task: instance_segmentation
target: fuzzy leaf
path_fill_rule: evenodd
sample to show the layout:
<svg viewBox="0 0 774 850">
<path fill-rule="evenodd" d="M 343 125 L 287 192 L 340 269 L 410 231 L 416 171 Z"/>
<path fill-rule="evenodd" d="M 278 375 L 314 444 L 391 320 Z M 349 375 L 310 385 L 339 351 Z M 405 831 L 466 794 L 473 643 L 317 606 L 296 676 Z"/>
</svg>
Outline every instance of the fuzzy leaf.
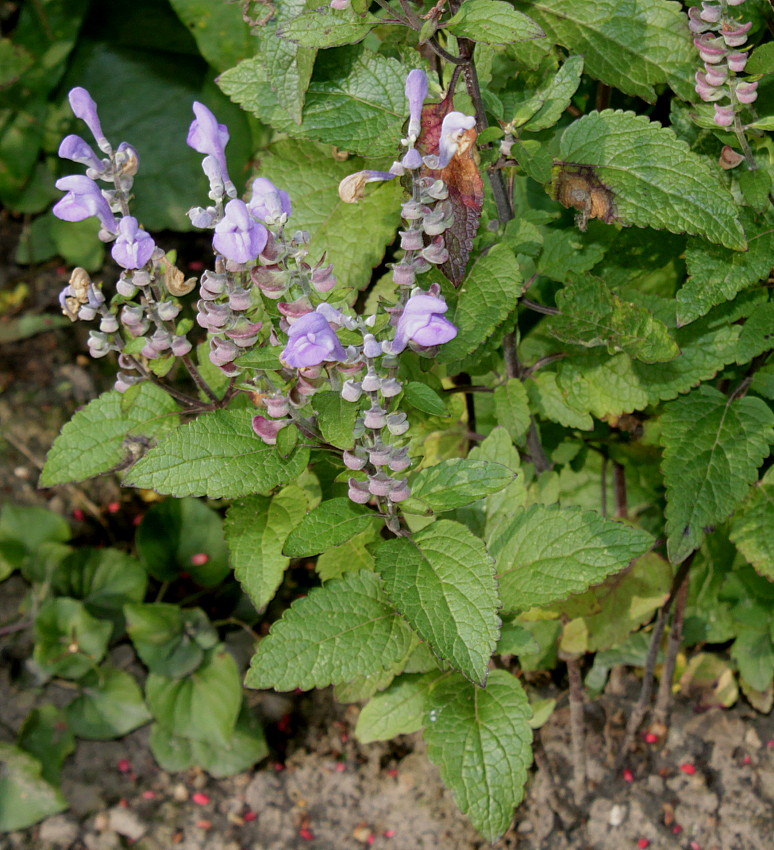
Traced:
<svg viewBox="0 0 774 850">
<path fill-rule="evenodd" d="M 406 402 L 416 409 L 434 416 L 445 417 L 448 413 L 446 405 L 442 398 L 430 387 L 426 384 L 415 381 L 411 381 L 404 386 L 404 398 Z"/>
<path fill-rule="evenodd" d="M 276 32 L 280 39 L 289 41 L 301 47 L 327 48 L 356 43 L 362 40 L 380 21 L 370 14 L 360 17 L 351 10 L 334 10 L 329 7 L 324 6 L 304 13 L 281 25 Z"/>
<path fill-rule="evenodd" d="M 587 74 L 628 94 L 638 96 L 651 103 L 656 101 L 655 86 L 666 83 L 682 98 L 689 101 L 694 97 L 693 78 L 696 64 L 695 53 L 680 3 L 665 0 L 536 0 L 516 4 L 542 25 L 549 38 L 571 51 L 584 56 Z"/>
<path fill-rule="evenodd" d="M 666 514 L 667 549 L 671 562 L 678 565 L 701 543 L 707 530 L 728 517 L 744 499 L 762 461 L 768 455 L 774 415 L 762 399 L 747 397 L 733 401 L 712 387 L 701 386 L 697 390 L 667 406 L 663 415 L 661 440 L 664 450 L 662 469 L 666 486 L 667 503 Z"/>
<path fill-rule="evenodd" d="M 150 440 L 176 426 L 179 407 L 167 394 L 151 383 L 142 383 L 129 401 L 115 390 L 104 393 L 75 414 L 63 428 L 50 450 L 40 478 L 40 486 L 45 487 L 86 479 L 129 464 L 135 457 L 134 451 L 140 451 Z"/>
<path fill-rule="evenodd" d="M 436 653 L 471 680 L 482 685 L 486 679 L 488 662 L 497 640 L 500 622 L 497 612 L 499 605 L 492 562 L 482 541 L 461 524 L 440 519 L 414 535 L 412 539 L 400 538 L 382 542 L 376 551 L 376 569 L 383 577 L 387 595 L 423 639 L 428 642 Z"/>
<path fill-rule="evenodd" d="M 527 432 L 530 424 L 530 416 L 526 390 L 522 381 L 516 378 L 512 378 L 496 387 L 494 393 L 494 405 L 498 423 L 505 427 L 514 442 L 519 443 Z"/>
<path fill-rule="evenodd" d="M 480 257 L 470 269 L 460 290 L 457 305 L 452 321 L 459 330 L 457 337 L 442 347 L 437 359 L 444 363 L 454 361 L 472 353 L 484 343 L 504 321 L 513 309 L 524 288 L 524 284 L 519 266 L 513 253 L 505 244 L 496 245 L 486 254 Z"/>
<path fill-rule="evenodd" d="M 389 668 L 407 653 L 414 639 L 413 633 L 387 600 L 378 575 L 367 571 L 356 571 L 329 582 L 324 587 L 311 590 L 306 597 L 295 602 L 272 627 L 269 635 L 260 642 L 245 680 L 249 688 L 269 688 L 284 691 L 300 688 L 305 690 L 350 681 L 358 676 Z"/>
<path fill-rule="evenodd" d="M 147 453 L 129 472 L 124 481 L 125 485 L 157 490 L 161 493 L 182 496 L 192 495 L 213 498 L 233 498 L 268 491 L 293 479 L 307 466 L 308 449 L 299 449 L 286 459 L 281 458 L 274 448 L 264 444 L 251 429 L 251 411 L 241 410 L 231 411 L 221 410 L 205 414 L 195 420 L 180 427 Z"/>
<path fill-rule="evenodd" d="M 743 250 L 746 246 L 744 233 L 738 219 L 738 211 L 731 196 L 707 161 L 691 151 L 687 143 L 677 137 L 674 132 L 643 116 L 617 110 L 606 110 L 585 115 L 565 130 L 560 141 L 559 158 L 570 165 L 569 172 L 574 174 L 579 166 L 590 170 L 612 196 L 613 215 L 624 223 L 663 229 L 676 233 L 697 234 L 732 249 Z"/>
<path fill-rule="evenodd" d="M 483 460 L 452 458 L 418 471 L 411 481 L 411 503 L 408 499 L 403 504 L 407 510 L 414 507 L 420 511 L 430 510 L 440 512 L 465 506 L 491 494 L 496 493 L 509 485 L 517 477 L 511 470 L 499 463 Z"/>
<path fill-rule="evenodd" d="M 410 734 L 422 728 L 426 701 L 434 686 L 442 676 L 447 675 L 439 671 L 434 671 L 427 674 L 404 675 L 394 680 L 386 689 L 372 697 L 362 709 L 358 717 L 355 733 L 361 743 L 365 744 L 380 740 L 389 740 L 400 734 Z"/>
<path fill-rule="evenodd" d="M 251 34 L 249 25 L 243 20 L 240 8 L 236 4 L 222 3 L 212 3 L 207 0 L 170 0 L 170 4 L 182 22 L 187 26 L 195 40 L 200 53 L 216 70 L 221 71 L 252 55 L 254 48 L 254 40 Z M 284 1 L 282 7 L 288 6 L 288 0 Z"/>
<path fill-rule="evenodd" d="M 360 505 L 354 503 L 345 496 L 325 501 L 303 517 L 288 536 L 283 548 L 284 555 L 295 558 L 315 555 L 331 547 L 340 545 L 365 529 L 374 522 L 375 516 L 373 512 Z"/>
<path fill-rule="evenodd" d="M 554 77 L 536 91 L 525 103 L 516 106 L 513 123 L 521 129 L 532 132 L 538 132 L 553 126 L 560 118 L 569 105 L 580 83 L 583 70 L 584 60 L 583 56 L 569 56 Z"/>
<path fill-rule="evenodd" d="M 770 272 L 774 255 L 774 216 L 755 217 L 744 210 L 742 214 L 748 243 L 748 250 L 744 252 L 734 251 L 722 246 L 710 244 L 706 240 L 696 237 L 689 239 L 685 254 L 688 278 L 676 295 L 678 325 L 685 325 L 699 318 L 715 305 L 734 298 L 738 292 L 767 278 Z"/>
<path fill-rule="evenodd" d="M 577 410 L 569 404 L 557 383 L 557 377 L 555 373 L 541 370 L 530 377 L 526 384 L 527 391 L 530 404 L 541 417 L 560 424 L 568 428 L 576 428 L 582 430 L 593 430 L 593 420 L 588 413 Z"/>
<path fill-rule="evenodd" d="M 354 438 L 353 434 L 355 421 L 358 413 L 358 406 L 343 399 L 340 392 L 321 392 L 315 394 L 312 403 L 317 416 L 317 423 L 324 440 L 341 449 L 351 449 L 354 443 Z"/>
<path fill-rule="evenodd" d="M 768 471 L 757 485 L 752 488 L 748 496 L 732 517 L 730 538 L 746 559 L 763 576 L 774 581 L 774 468 Z"/>
<path fill-rule="evenodd" d="M 327 149 L 313 144 L 285 140 L 273 144 L 266 153 L 259 156 L 260 173 L 288 192 L 293 202 L 293 219 L 311 233 L 312 240 L 308 262 L 315 263 L 326 253 L 326 262 L 332 262 L 339 285 L 360 289 L 369 283 L 372 269 L 381 261 L 386 247 L 393 239 L 399 223 L 401 188 L 397 181 L 376 186 L 358 204 L 345 204 L 338 196 L 338 184 L 345 177 L 365 167 L 363 160 L 351 158 L 344 162 L 333 159 Z"/>
<path fill-rule="evenodd" d="M 501 0 L 467 0 L 460 7 L 456 14 L 447 22 L 445 28 L 458 38 L 467 38 L 480 43 L 489 44 L 507 44 L 545 37 L 543 30 L 532 20 L 522 13 L 518 12 L 508 3 Z"/>
<path fill-rule="evenodd" d="M 574 507 L 564 508 L 535 504 L 530 507 L 516 509 L 510 522 L 502 524 L 495 534 L 489 548 L 495 561 L 504 610 L 523 610 L 556 602 L 601 582 L 609 575 L 625 568 L 635 558 L 645 553 L 652 544 L 652 537 L 642 530 L 606 519 L 595 512 Z"/>
<path fill-rule="evenodd" d="M 326 582 L 334 578 L 338 578 L 346 572 L 364 569 L 373 571 L 375 559 L 367 547 L 378 538 L 375 523 L 364 531 L 356 535 L 342 545 L 329 549 L 318 557 L 315 568 L 322 581 Z"/>
<path fill-rule="evenodd" d="M 623 351 L 635 358 L 647 363 L 664 362 L 674 359 L 680 352 L 664 323 L 655 318 L 645 307 L 627 302 L 614 293 L 600 279 L 590 276 L 585 276 L 568 285 L 557 293 L 556 301 L 560 314 L 550 318 L 547 324 L 551 333 L 562 341 L 590 347 L 605 345 L 609 353 Z"/>
<path fill-rule="evenodd" d="M 262 610 L 273 597 L 282 580 L 283 575 L 290 559 L 281 552 L 288 534 L 301 522 L 306 510 L 306 499 L 304 491 L 296 485 L 291 484 L 272 497 L 252 496 L 230 505 L 224 525 L 224 531 L 235 576 L 258 610 Z"/>
<path fill-rule="evenodd" d="M 452 676 L 441 681 L 427 699 L 424 725 L 429 759 L 439 767 L 443 781 L 453 792 L 457 805 L 470 819 L 474 827 L 489 841 L 495 841 L 510 825 L 514 810 L 522 798 L 532 754 L 531 750 L 532 732 L 529 723 L 532 713 L 527 696 L 518 680 L 505 670 L 493 670 L 485 690 L 464 681 L 460 676 Z"/>
</svg>

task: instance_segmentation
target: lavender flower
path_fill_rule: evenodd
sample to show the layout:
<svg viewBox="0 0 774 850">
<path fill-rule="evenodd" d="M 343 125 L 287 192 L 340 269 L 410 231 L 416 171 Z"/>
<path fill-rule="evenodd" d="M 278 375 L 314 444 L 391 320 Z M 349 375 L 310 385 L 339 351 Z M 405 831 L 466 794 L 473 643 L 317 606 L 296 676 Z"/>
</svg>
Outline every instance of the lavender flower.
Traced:
<svg viewBox="0 0 774 850">
<path fill-rule="evenodd" d="M 261 438 L 264 443 L 268 445 L 276 445 L 278 432 L 293 420 L 285 418 L 275 420 L 271 420 L 259 415 L 255 415 L 252 420 L 252 427 L 256 435 Z"/>
<path fill-rule="evenodd" d="M 253 180 L 251 197 L 247 204 L 248 208 L 254 217 L 272 223 L 279 220 L 281 216 L 290 217 L 292 208 L 290 198 L 287 192 L 279 189 L 267 178 L 260 177 Z"/>
<path fill-rule="evenodd" d="M 53 214 L 62 220 L 72 222 L 81 221 L 92 216 L 98 217 L 104 229 L 112 233 L 117 232 L 118 225 L 107 201 L 95 181 L 84 175 L 71 175 L 58 179 L 55 184 L 57 188 L 67 193 L 52 209 Z"/>
<path fill-rule="evenodd" d="M 343 361 L 346 357 L 346 353 L 328 322 L 320 313 L 312 312 L 297 319 L 288 329 L 288 343 L 279 357 L 283 364 L 293 368 L 303 368 L 317 365 L 329 360 Z"/>
<path fill-rule="evenodd" d="M 96 154 L 87 142 L 77 135 L 71 134 L 63 139 L 58 150 L 58 156 L 63 159 L 67 159 L 87 166 L 93 169 L 97 172 L 103 171 L 103 164 Z"/>
<path fill-rule="evenodd" d="M 408 141 L 413 145 L 421 131 L 421 113 L 424 101 L 428 93 L 428 80 L 425 72 L 419 69 L 413 69 L 407 76 L 405 86 L 405 94 L 409 103 Z"/>
<path fill-rule="evenodd" d="M 448 306 L 442 298 L 423 293 L 410 296 L 398 321 L 395 337 L 389 352 L 395 354 L 402 352 L 410 340 L 422 346 L 436 346 L 449 341 L 457 335 L 456 327 L 442 315 L 448 310 Z"/>
<path fill-rule="evenodd" d="M 229 139 L 229 133 L 226 126 L 218 123 L 213 113 L 205 106 L 198 102 L 193 102 L 193 108 L 196 118 L 190 125 L 186 141 L 189 146 L 200 153 L 213 157 L 218 165 L 223 182 L 228 183 L 228 175 L 224 149 Z"/>
<path fill-rule="evenodd" d="M 474 116 L 467 116 L 460 112 L 452 111 L 445 116 L 442 123 L 439 144 L 439 154 L 425 157 L 425 164 L 430 168 L 436 170 L 445 168 L 449 163 L 454 155 L 460 151 L 460 144 L 466 131 L 474 128 L 476 122 Z"/>
<path fill-rule="evenodd" d="M 69 92 L 68 99 L 72 110 L 75 116 L 84 121 L 93 135 L 100 149 L 107 153 L 111 153 L 111 148 L 102 130 L 97 111 L 97 107 L 87 90 L 81 87 L 75 87 Z"/>
<path fill-rule="evenodd" d="M 118 236 L 111 251 L 112 256 L 116 263 L 126 269 L 138 269 L 143 267 L 150 259 L 156 246 L 154 241 L 148 233 L 140 228 L 136 219 L 131 216 L 125 216 L 118 222 Z"/>
<path fill-rule="evenodd" d="M 224 217 L 216 226 L 213 241 L 213 248 L 229 260 L 236 263 L 246 263 L 256 259 L 267 242 L 268 232 L 264 226 L 253 219 L 245 203 L 237 199 L 233 199 L 226 204 Z"/>
</svg>

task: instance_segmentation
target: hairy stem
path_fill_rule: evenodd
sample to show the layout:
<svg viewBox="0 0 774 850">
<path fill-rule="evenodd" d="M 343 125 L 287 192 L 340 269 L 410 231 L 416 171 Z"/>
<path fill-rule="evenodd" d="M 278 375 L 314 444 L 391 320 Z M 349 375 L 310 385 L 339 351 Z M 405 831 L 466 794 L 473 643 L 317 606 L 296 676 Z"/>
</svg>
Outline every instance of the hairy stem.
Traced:
<svg viewBox="0 0 774 850">
<path fill-rule="evenodd" d="M 672 693 L 672 685 L 677 657 L 681 642 L 684 615 L 688 594 L 689 584 L 686 580 L 681 586 L 676 597 L 675 602 L 671 628 L 666 650 L 662 673 L 653 713 L 654 721 L 666 725 Z"/>
<path fill-rule="evenodd" d="M 620 518 L 628 519 L 628 507 L 627 492 L 624 466 L 620 463 L 614 460 L 613 467 L 613 474 L 615 505 L 615 515 Z"/>
<path fill-rule="evenodd" d="M 577 806 L 581 807 L 585 798 L 586 786 L 586 760 L 584 714 L 584 697 L 579 660 L 576 656 L 567 659 L 567 665 L 569 682 L 570 724 L 572 751 L 573 775 L 573 791 L 574 801 Z"/>
</svg>

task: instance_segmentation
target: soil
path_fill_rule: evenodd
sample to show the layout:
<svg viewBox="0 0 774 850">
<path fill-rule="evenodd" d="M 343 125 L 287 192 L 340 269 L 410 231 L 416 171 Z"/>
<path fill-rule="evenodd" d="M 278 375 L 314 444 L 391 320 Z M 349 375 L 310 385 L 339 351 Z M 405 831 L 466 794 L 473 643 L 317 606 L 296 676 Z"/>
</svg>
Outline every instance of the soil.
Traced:
<svg viewBox="0 0 774 850">
<path fill-rule="evenodd" d="M 254 770 L 218 781 L 195 769 L 173 775 L 157 768 L 147 744 L 147 728 L 112 742 L 81 741 L 63 768 L 62 787 L 71 809 L 24 831 L 0 836 L 0 850 L 113 850 L 130 846 L 138 850 L 359 850 L 370 847 L 386 850 L 471 850 L 488 846 L 529 850 L 616 850 L 646 846 L 658 850 L 771 850 L 774 828 L 774 718 L 758 714 L 743 700 L 732 708 L 698 712 L 695 703 L 678 697 L 666 736 L 650 745 L 640 738 L 620 774 L 610 767 L 639 687 L 635 672 L 613 677 L 607 692 L 586 709 L 589 799 L 579 812 L 572 807 L 569 712 L 563 687 L 543 681 L 545 692 L 558 698 L 558 709 L 535 737 L 540 767 L 535 766 L 509 832 L 492 846 L 478 836 L 458 809 L 427 758 L 420 734 L 363 746 L 352 734 L 360 707 L 336 704 L 329 689 L 307 694 L 248 693 L 249 703 L 266 727 L 273 754 Z M 86 520 L 74 523 L 77 535 L 95 527 L 109 540 L 121 540 L 132 513 L 132 498 L 110 476 L 85 485 L 42 492 L 36 489 L 38 468 L 57 431 L 79 405 L 110 386 L 109 376 L 84 357 L 85 343 L 76 328 L 63 328 L 0 346 L 0 424 L 5 441 L 0 444 L 0 500 L 47 505 L 72 519 L 74 509 L 85 511 Z M 31 689 L 18 677 L 32 644 L 28 631 L 0 636 L 0 740 L 12 741 L 29 709 L 47 702 L 61 703 L 68 696 L 55 688 Z M 65 270 L 52 265 L 32 272 L 8 266 L 0 270 L 0 291 L 8 291 L 23 280 L 30 290 L 21 308 L 25 314 L 56 313 L 57 294 L 68 278 Z M 1 585 L 0 624 L 14 620 L 26 587 L 18 576 Z M 6 220 L 0 228 L 0 250 L 5 257 L 18 229 Z M 110 661 L 121 668 L 136 664 L 129 646 L 118 646 Z M 121 511 L 106 507 L 120 500 Z"/>
</svg>

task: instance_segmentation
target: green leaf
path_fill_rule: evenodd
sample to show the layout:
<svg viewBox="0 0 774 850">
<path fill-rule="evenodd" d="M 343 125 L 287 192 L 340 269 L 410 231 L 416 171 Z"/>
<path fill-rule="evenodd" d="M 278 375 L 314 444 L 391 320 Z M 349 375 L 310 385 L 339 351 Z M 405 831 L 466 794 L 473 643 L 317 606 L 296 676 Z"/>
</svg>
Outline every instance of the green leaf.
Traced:
<svg viewBox="0 0 774 850">
<path fill-rule="evenodd" d="M 236 578 L 257 609 L 262 610 L 273 597 L 282 580 L 283 574 L 290 561 L 282 552 L 287 536 L 303 520 L 307 507 L 306 493 L 298 486 L 291 484 L 272 497 L 252 496 L 231 505 L 227 513 L 224 530 Z"/>
<path fill-rule="evenodd" d="M 673 359 L 681 352 L 664 323 L 655 318 L 645 307 L 625 301 L 615 294 L 598 278 L 588 275 L 578 279 L 558 292 L 555 298 L 560 315 L 551 316 L 547 323 L 548 330 L 560 340 L 589 347 L 605 345 L 610 354 L 621 351 L 646 363 L 665 362 Z"/>
<path fill-rule="evenodd" d="M 169 678 L 182 678 L 198 668 L 204 659 L 205 650 L 210 649 L 217 644 L 217 633 L 202 609 L 181 609 L 178 605 L 163 603 L 138 604 L 125 605 L 127 629 L 138 655 L 152 673 Z"/>
<path fill-rule="evenodd" d="M 560 424 L 568 428 L 584 430 L 593 430 L 593 420 L 589 414 L 580 410 L 576 410 L 568 401 L 558 385 L 556 373 L 541 370 L 531 376 L 526 382 L 526 387 L 530 405 L 541 417 Z"/>
<path fill-rule="evenodd" d="M 188 573 L 196 583 L 204 587 L 211 587 L 223 580 L 229 571 L 226 546 L 220 515 L 197 499 L 169 499 L 152 506 L 142 519 L 136 534 L 137 552 L 149 573 L 161 581 L 175 580 L 182 571 Z M 206 556 L 206 562 L 200 563 L 202 558 L 196 556 Z"/>
<path fill-rule="evenodd" d="M 768 132 L 774 131 L 774 115 L 770 115 L 757 120 L 747 125 L 748 128 L 756 129 Z"/>
<path fill-rule="evenodd" d="M 74 735 L 63 712 L 51 704 L 45 704 L 33 710 L 25 719 L 18 737 L 18 745 L 41 762 L 43 779 L 55 786 L 59 784 L 61 766 L 68 755 L 74 751 L 75 747 Z"/>
<path fill-rule="evenodd" d="M 512 378 L 494 388 L 494 405 L 498 423 L 506 429 L 514 442 L 519 443 L 525 435 L 530 425 L 530 416 L 526 390 L 522 381 L 517 378 Z"/>
<path fill-rule="evenodd" d="M 19 567 L 24 559 L 33 555 L 45 543 L 62 543 L 68 541 L 71 535 L 69 526 L 65 519 L 58 514 L 43 507 L 18 505 L 6 501 L 0 509 L 0 542 L 15 544 L 13 549 L 15 553 L 14 566 Z M 8 552 L 12 551 L 9 547 Z"/>
<path fill-rule="evenodd" d="M 441 676 L 449 675 L 436 670 L 427 674 L 404 675 L 397 678 L 382 692 L 372 697 L 359 713 L 355 733 L 359 741 L 364 744 L 380 740 L 390 740 L 398 735 L 414 733 L 423 727 L 425 701 Z"/>
<path fill-rule="evenodd" d="M 517 4 L 540 24 L 550 39 L 571 51 L 584 56 L 586 71 L 589 75 L 628 94 L 640 97 L 651 103 L 656 101 L 655 86 L 666 83 L 683 99 L 691 102 L 694 97 L 693 78 L 696 63 L 695 52 L 680 4 L 663 0 L 560 0 L 531 0 Z"/>
<path fill-rule="evenodd" d="M 352 9 L 336 10 L 324 6 L 304 13 L 281 25 L 277 31 L 278 38 L 287 40 L 301 47 L 311 48 L 327 48 L 356 43 L 362 40 L 376 26 L 380 23 L 379 19 L 369 14 L 358 16 Z"/>
<path fill-rule="evenodd" d="M 441 397 L 430 387 L 426 384 L 415 381 L 411 381 L 406 384 L 404 388 L 404 400 L 414 408 L 430 415 L 444 417 L 448 415 L 448 411 L 445 403 Z"/>
<path fill-rule="evenodd" d="M 130 465 L 150 440 L 176 426 L 179 407 L 167 394 L 153 384 L 148 382 L 140 384 L 127 409 L 122 394 L 111 390 L 93 400 L 65 425 L 50 450 L 40 477 L 40 486 L 45 487 L 82 480 Z"/>
<path fill-rule="evenodd" d="M 512 123 L 521 129 L 531 132 L 538 132 L 553 126 L 560 118 L 569 105 L 580 83 L 583 70 L 584 60 L 583 56 L 575 55 L 568 58 L 553 78 L 542 86 L 524 103 L 516 106 Z"/>
<path fill-rule="evenodd" d="M 439 767 L 443 782 L 452 790 L 458 807 L 469 817 L 474 827 L 489 841 L 495 841 L 510 825 L 515 807 L 521 801 L 532 757 L 531 749 L 532 733 L 529 723 L 532 714 L 526 694 L 518 680 L 505 670 L 494 670 L 490 674 L 486 689 L 481 689 L 454 675 L 445 679 L 431 692 L 426 704 L 424 736 L 429 759 Z"/>
<path fill-rule="evenodd" d="M 280 369 L 279 356 L 284 349 L 282 345 L 268 346 L 253 349 L 244 354 L 239 356 L 236 362 L 242 368 L 252 368 L 257 370 L 276 371 Z"/>
<path fill-rule="evenodd" d="M 322 581 L 326 582 L 334 578 L 338 578 L 346 572 L 364 569 L 369 570 L 374 570 L 374 559 L 368 547 L 372 543 L 377 539 L 378 534 L 375 523 L 340 546 L 329 549 L 318 557 L 315 568 Z"/>
<path fill-rule="evenodd" d="M 501 655 L 505 654 L 512 655 L 533 654 L 540 651 L 540 646 L 531 634 L 523 627 L 515 623 L 504 623 L 501 629 L 501 635 L 496 648 L 496 653 Z"/>
<path fill-rule="evenodd" d="M 446 24 L 444 28 L 459 38 L 466 38 L 485 44 L 507 44 L 545 37 L 543 30 L 532 20 L 522 13 L 518 12 L 508 3 L 501 0 L 467 0 Z"/>
<path fill-rule="evenodd" d="M 480 539 L 476 537 L 462 524 L 440 519 L 410 538 L 400 538 L 382 542 L 376 550 L 376 569 L 383 577 L 387 595 L 423 639 L 428 642 L 436 653 L 471 680 L 482 685 L 486 681 L 488 661 L 496 644 L 500 622 L 497 612 L 499 605 L 492 561 Z"/>
<path fill-rule="evenodd" d="M 33 656 L 34 660 L 46 674 L 75 679 L 79 678 L 92 669 L 105 655 L 112 628 L 110 623 L 90 616 L 82 602 L 73 599 L 63 597 L 47 599 L 41 607 L 35 621 L 36 641 Z"/>
<path fill-rule="evenodd" d="M 442 347 L 438 357 L 439 362 L 448 363 L 462 358 L 479 349 L 511 313 L 525 286 L 516 258 L 511 250 L 505 244 L 498 244 L 477 260 L 471 267 L 460 290 L 459 297 L 452 321 L 459 330 L 457 337 Z"/>
<path fill-rule="evenodd" d="M 734 251 L 719 245 L 714 245 L 701 238 L 692 238 L 688 240 L 685 254 L 688 278 L 676 295 L 678 325 L 686 325 L 707 313 L 713 306 L 735 297 L 738 292 L 767 278 L 771 268 L 774 254 L 774 215 L 757 218 L 746 211 L 742 211 L 742 218 L 747 236 L 748 248 L 746 252 Z"/>
<path fill-rule="evenodd" d="M 260 642 L 245 681 L 249 688 L 272 688 L 283 691 L 299 688 L 306 690 L 349 681 L 358 676 L 389 668 L 407 653 L 414 639 L 412 632 L 390 604 L 385 595 L 379 577 L 370 571 L 348 572 L 340 579 L 330 581 L 322 588 L 313 589 L 306 597 L 295 602 L 272 627 L 269 635 Z"/>
<path fill-rule="evenodd" d="M 9 38 L 1 38 L 0 43 L 0 88 L 4 88 L 16 82 L 21 75 L 35 62 L 34 58 L 23 46 L 14 44 Z"/>
<path fill-rule="evenodd" d="M 752 171 L 744 171 L 738 175 L 739 186 L 745 201 L 758 213 L 764 213 L 768 211 L 770 206 L 769 195 L 772 185 L 772 178 L 768 171 L 759 168 Z"/>
<path fill-rule="evenodd" d="M 760 482 L 750 490 L 749 494 L 732 518 L 730 538 L 748 562 L 762 575 L 774 582 L 774 468 L 768 470 Z"/>
<path fill-rule="evenodd" d="M 731 655 L 738 667 L 740 675 L 750 686 L 759 691 L 765 691 L 771 687 L 774 673 L 774 644 L 768 632 L 743 627 L 731 648 Z"/>
<path fill-rule="evenodd" d="M 431 511 L 440 512 L 455 509 L 472 503 L 484 497 L 498 492 L 513 482 L 516 476 L 514 472 L 501 464 L 487 460 L 451 458 L 429 467 L 419 470 L 411 480 L 411 504 L 408 500 L 402 504 L 408 509 L 415 508 L 419 511 Z"/>
<path fill-rule="evenodd" d="M 674 233 L 697 234 L 732 249 L 743 250 L 746 246 L 745 238 L 732 197 L 706 160 L 691 151 L 687 143 L 677 137 L 673 131 L 641 115 L 617 110 L 606 110 L 585 115 L 565 130 L 560 141 L 559 158 L 567 163 L 591 169 L 594 176 L 611 193 L 614 215 L 624 223 L 665 229 Z"/>
<path fill-rule="evenodd" d="M 177 15 L 190 31 L 202 56 L 217 70 L 222 71 L 252 54 L 254 49 L 254 40 L 248 24 L 243 20 L 241 9 L 237 4 L 221 3 L 212 3 L 207 0 L 170 0 L 171 5 Z"/>
<path fill-rule="evenodd" d="M 107 740 L 123 736 L 152 719 L 143 700 L 142 692 L 133 676 L 124 671 L 109 667 L 103 667 L 95 671 L 78 684 L 82 693 L 66 707 L 67 717 L 73 732 L 79 737 L 94 740 Z"/>
<path fill-rule="evenodd" d="M 509 523 L 502 523 L 488 548 L 495 559 L 504 610 L 525 610 L 559 601 L 601 582 L 608 576 L 627 567 L 633 559 L 642 555 L 650 548 L 653 539 L 645 531 L 606 519 L 593 511 L 586 511 L 576 507 L 565 508 L 535 504 L 530 507 L 517 509 Z"/>
<path fill-rule="evenodd" d="M 147 453 L 128 473 L 124 480 L 125 485 L 157 490 L 157 492 L 179 496 L 207 496 L 211 498 L 235 498 L 269 490 L 290 481 L 300 474 L 307 465 L 309 452 L 301 448 L 285 459 L 255 436 L 251 424 L 252 413 L 248 410 L 220 410 L 205 414 L 178 428 Z"/>
<path fill-rule="evenodd" d="M 68 803 L 59 789 L 50 784 L 43 778 L 41 765 L 38 760 L 21 749 L 10 744 L 0 742 L 0 832 L 8 832 L 24 829 L 43 819 L 68 808 Z"/>
<path fill-rule="evenodd" d="M 339 448 L 346 449 L 352 449 L 354 442 L 353 434 L 355 421 L 358 413 L 358 406 L 343 399 L 340 392 L 321 392 L 315 394 L 312 401 L 313 406 L 317 415 L 317 422 L 324 440 Z"/>
<path fill-rule="evenodd" d="M 667 549 L 671 563 L 679 564 L 701 544 L 706 530 L 727 518 L 743 500 L 756 476 L 757 468 L 768 454 L 774 415 L 762 399 L 747 397 L 733 401 L 713 388 L 701 385 L 697 390 L 667 406 L 662 419 L 661 442 L 664 448 L 662 469 L 666 487 L 667 502 L 666 513 Z"/>
<path fill-rule="evenodd" d="M 397 181 L 380 184 L 356 204 L 345 204 L 338 195 L 338 184 L 345 177 L 366 167 L 364 160 L 351 158 L 343 162 L 332 158 L 329 150 L 321 146 L 285 139 L 272 145 L 267 153 L 260 156 L 259 172 L 290 193 L 293 201 L 293 218 L 312 235 L 308 262 L 313 265 L 326 253 L 326 262 L 332 263 L 340 286 L 362 289 L 370 282 L 372 269 L 381 262 L 386 246 L 392 242 L 399 222 L 399 213 L 402 190 Z"/>
<path fill-rule="evenodd" d="M 751 54 L 745 68 L 746 74 L 766 74 L 774 72 L 774 43 L 770 42 L 757 46 Z"/>
<path fill-rule="evenodd" d="M 340 545 L 364 530 L 373 523 L 375 516 L 373 512 L 360 505 L 354 503 L 345 496 L 324 501 L 304 517 L 288 536 L 283 548 L 283 554 L 295 558 L 314 555 L 331 547 Z"/>
<path fill-rule="evenodd" d="M 223 649 L 214 649 L 200 667 L 184 679 L 173 680 L 150 672 L 146 682 L 146 698 L 149 709 L 160 725 L 173 734 L 223 746 L 227 745 L 232 736 L 242 700 L 240 678 L 236 663 L 231 655 Z"/>
<path fill-rule="evenodd" d="M 301 125 L 277 113 L 272 104 L 266 103 L 263 89 L 270 80 L 271 70 L 259 57 L 246 60 L 220 76 L 218 83 L 223 91 L 235 102 L 278 130 L 295 136 L 335 145 L 356 154 L 373 157 L 394 155 L 395 141 L 401 137 L 401 131 L 406 115 L 404 87 L 407 69 L 397 60 L 367 51 L 355 60 L 341 63 L 325 78 L 310 81 L 307 91 Z"/>
</svg>

